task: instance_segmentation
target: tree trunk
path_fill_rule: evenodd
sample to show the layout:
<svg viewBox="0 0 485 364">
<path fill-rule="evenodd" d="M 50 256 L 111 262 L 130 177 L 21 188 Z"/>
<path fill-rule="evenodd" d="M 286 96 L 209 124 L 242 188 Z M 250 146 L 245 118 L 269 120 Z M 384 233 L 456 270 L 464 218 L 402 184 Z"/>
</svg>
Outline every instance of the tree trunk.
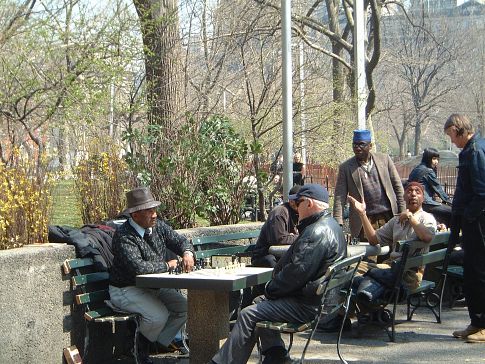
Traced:
<svg viewBox="0 0 485 364">
<path fill-rule="evenodd" d="M 177 0 L 133 0 L 140 20 L 142 36 L 144 45 L 148 110 L 149 123 L 161 125 L 165 136 L 170 137 L 180 124 L 180 93 L 179 80 L 182 68 L 180 62 L 182 52 L 180 43 Z"/>
<path fill-rule="evenodd" d="M 422 121 L 420 117 L 418 117 L 416 121 L 415 132 L 415 140 L 414 155 L 418 155 L 420 154 L 421 144 L 421 137 L 422 129 L 421 131 Z"/>
</svg>

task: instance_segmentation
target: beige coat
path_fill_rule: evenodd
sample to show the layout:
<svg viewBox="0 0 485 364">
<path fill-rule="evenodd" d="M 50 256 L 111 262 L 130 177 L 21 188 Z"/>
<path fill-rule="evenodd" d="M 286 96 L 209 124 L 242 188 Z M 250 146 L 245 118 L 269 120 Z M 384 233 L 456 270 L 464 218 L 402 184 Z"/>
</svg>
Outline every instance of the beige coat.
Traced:
<svg viewBox="0 0 485 364">
<path fill-rule="evenodd" d="M 355 156 L 344 162 L 340 165 L 336 184 L 334 198 L 333 215 L 339 224 L 343 224 L 343 210 L 347 202 L 347 194 L 362 202 L 363 197 L 363 188 L 358 169 L 359 165 Z M 377 153 L 371 153 L 373 161 L 378 173 L 380 181 L 390 202 L 393 214 L 397 214 L 405 210 L 405 204 L 403 196 L 404 192 L 400 177 L 392 161 L 388 155 Z M 358 214 L 352 206 L 350 210 L 349 218 L 351 235 L 354 237 L 358 236 L 362 228 L 362 224 Z"/>
</svg>

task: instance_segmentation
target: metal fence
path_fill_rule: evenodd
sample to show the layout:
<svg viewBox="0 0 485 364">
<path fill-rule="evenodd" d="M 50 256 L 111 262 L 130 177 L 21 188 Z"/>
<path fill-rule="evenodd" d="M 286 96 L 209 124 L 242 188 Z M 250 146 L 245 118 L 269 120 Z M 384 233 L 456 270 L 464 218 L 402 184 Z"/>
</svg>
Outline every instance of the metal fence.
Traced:
<svg viewBox="0 0 485 364">
<path fill-rule="evenodd" d="M 331 195 L 333 195 L 335 188 L 338 171 L 338 167 L 331 167 L 315 164 L 308 164 L 306 167 L 305 183 L 317 183 L 326 187 Z M 438 178 L 440 182 L 444 187 L 446 193 L 451 197 L 453 196 L 456 186 L 457 168 L 455 167 L 447 166 L 439 167 L 438 168 Z M 402 180 L 405 181 L 414 167 L 406 166 L 395 166 Z"/>
</svg>

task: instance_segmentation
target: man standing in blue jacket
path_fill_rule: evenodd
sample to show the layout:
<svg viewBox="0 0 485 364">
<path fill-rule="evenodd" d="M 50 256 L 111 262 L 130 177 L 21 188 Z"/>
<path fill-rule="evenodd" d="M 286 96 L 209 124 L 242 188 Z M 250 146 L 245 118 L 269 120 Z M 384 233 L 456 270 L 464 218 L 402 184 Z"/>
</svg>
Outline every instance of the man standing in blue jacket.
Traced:
<svg viewBox="0 0 485 364">
<path fill-rule="evenodd" d="M 305 289 L 308 284 L 323 276 L 329 266 L 338 259 L 345 257 L 346 253 L 346 242 L 341 228 L 334 218 L 327 212 L 329 197 L 327 190 L 322 186 L 315 184 L 309 184 L 302 187 L 296 195 L 290 195 L 289 198 L 296 201 L 299 218 L 298 230 L 300 234 L 274 268 L 273 279 L 266 285 L 264 298 L 257 303 L 247 307 L 242 310 L 229 337 L 218 353 L 212 358 L 212 363 L 223 364 L 240 364 L 247 363 L 257 339 L 256 330 L 256 323 L 262 321 L 307 322 L 314 318 L 321 300 L 321 296 L 317 296 L 315 290 Z M 259 329 L 264 359 L 263 364 L 277 363 L 282 364 L 290 360 L 281 337 L 279 333 L 272 330 Z"/>
<path fill-rule="evenodd" d="M 462 238 L 462 246 L 464 253 L 464 292 L 470 318 L 470 325 L 463 330 L 454 331 L 453 336 L 474 343 L 485 343 L 485 196 L 485 140 L 476 135 L 470 121 L 465 115 L 457 114 L 452 114 L 445 123 L 444 128 L 445 133 L 449 136 L 452 143 L 462 150 L 459 155 L 458 173 L 455 192 L 452 204 L 452 215 L 450 244 L 456 244 L 461 230 Z"/>
</svg>

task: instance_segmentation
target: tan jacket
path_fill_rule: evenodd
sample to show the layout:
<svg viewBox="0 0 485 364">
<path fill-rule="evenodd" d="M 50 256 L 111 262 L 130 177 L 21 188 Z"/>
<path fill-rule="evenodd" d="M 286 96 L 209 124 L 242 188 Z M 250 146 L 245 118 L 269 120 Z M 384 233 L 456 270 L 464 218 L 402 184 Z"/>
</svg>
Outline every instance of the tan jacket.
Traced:
<svg viewBox="0 0 485 364">
<path fill-rule="evenodd" d="M 343 224 L 343 210 L 347 202 L 347 194 L 362 202 L 363 197 L 363 188 L 358 169 L 359 165 L 355 156 L 344 162 L 340 165 L 336 184 L 334 198 L 333 215 L 339 224 Z M 371 153 L 373 161 L 378 173 L 380 181 L 390 202 L 393 214 L 397 214 L 405 210 L 405 204 L 403 196 L 404 192 L 400 177 L 392 161 L 388 155 L 377 153 Z M 362 224 L 357 212 L 351 206 L 349 217 L 351 235 L 354 237 L 358 236 L 362 227 Z"/>
</svg>

